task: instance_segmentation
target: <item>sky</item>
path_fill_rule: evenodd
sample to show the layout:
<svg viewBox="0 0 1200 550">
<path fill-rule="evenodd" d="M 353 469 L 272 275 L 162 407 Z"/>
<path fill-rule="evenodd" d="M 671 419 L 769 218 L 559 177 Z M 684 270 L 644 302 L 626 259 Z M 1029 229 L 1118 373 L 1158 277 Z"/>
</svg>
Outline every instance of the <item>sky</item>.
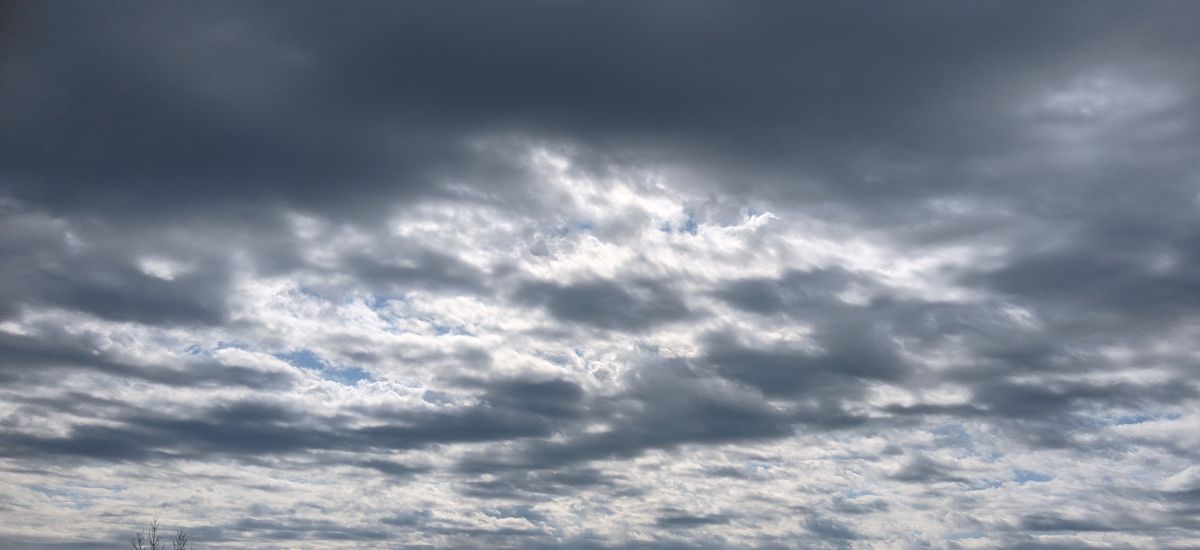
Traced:
<svg viewBox="0 0 1200 550">
<path fill-rule="evenodd" d="M 595 2 L 518 0 L 502 2 L 5 2 L 0 17 L 0 548 L 45 549 L 120 548 L 153 517 L 205 549 L 451 549 L 1200 548 L 1200 32 L 1200 4 L 1184 2 Z"/>
</svg>

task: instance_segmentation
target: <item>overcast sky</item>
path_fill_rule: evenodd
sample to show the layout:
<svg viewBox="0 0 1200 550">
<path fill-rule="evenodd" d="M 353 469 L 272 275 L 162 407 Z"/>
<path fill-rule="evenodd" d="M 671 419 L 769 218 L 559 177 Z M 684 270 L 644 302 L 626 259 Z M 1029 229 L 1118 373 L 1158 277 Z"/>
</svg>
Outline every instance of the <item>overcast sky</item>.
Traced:
<svg viewBox="0 0 1200 550">
<path fill-rule="evenodd" d="M 119 548 L 155 514 L 167 529 L 185 528 L 201 548 L 726 549 L 889 548 L 1200 548 L 1200 3 L 1076 2 L 502 2 L 156 3 L 5 2 L 0 24 L 0 548 Z"/>
</svg>

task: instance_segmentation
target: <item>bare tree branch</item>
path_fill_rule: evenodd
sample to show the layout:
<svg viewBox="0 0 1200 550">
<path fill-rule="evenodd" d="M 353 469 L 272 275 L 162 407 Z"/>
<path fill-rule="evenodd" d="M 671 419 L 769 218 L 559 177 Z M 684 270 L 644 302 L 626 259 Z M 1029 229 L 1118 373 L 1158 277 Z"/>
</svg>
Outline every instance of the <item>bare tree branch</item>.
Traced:
<svg viewBox="0 0 1200 550">
<path fill-rule="evenodd" d="M 159 533 L 159 522 L 156 516 L 154 517 L 151 522 L 148 535 L 146 540 L 149 546 L 149 550 L 165 550 L 161 542 L 161 537 Z"/>
<path fill-rule="evenodd" d="M 144 529 L 138 532 L 130 539 L 130 543 L 133 550 L 166 550 L 166 545 L 160 532 L 160 522 L 155 516 L 151 521 L 148 529 Z M 186 534 L 183 530 L 179 530 L 171 543 L 172 550 L 188 550 L 189 541 Z"/>
<path fill-rule="evenodd" d="M 188 540 L 186 534 L 183 530 L 179 530 L 175 538 L 172 543 L 172 550 L 187 550 Z"/>
</svg>

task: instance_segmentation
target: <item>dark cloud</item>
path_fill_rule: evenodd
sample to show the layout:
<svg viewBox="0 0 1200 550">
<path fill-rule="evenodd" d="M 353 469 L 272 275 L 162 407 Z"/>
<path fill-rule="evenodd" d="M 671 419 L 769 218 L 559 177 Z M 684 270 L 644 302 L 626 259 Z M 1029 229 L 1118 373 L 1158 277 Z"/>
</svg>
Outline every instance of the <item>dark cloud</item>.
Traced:
<svg viewBox="0 0 1200 550">
<path fill-rule="evenodd" d="M 252 518 L 244 518 L 227 528 L 203 529 L 193 530 L 194 536 L 202 536 L 215 541 L 235 541 L 248 535 L 280 541 L 357 541 L 362 542 L 387 540 L 392 536 L 389 532 L 379 529 L 349 527 L 325 520 L 312 520 Z"/>
<path fill-rule="evenodd" d="M 633 331 L 646 329 L 661 324 L 684 319 L 694 314 L 680 296 L 664 282 L 645 280 L 635 280 L 624 284 L 610 280 L 594 280 L 564 285 L 544 282 L 526 282 L 518 290 L 516 296 L 519 301 L 527 304 L 543 306 L 554 317 L 567 322 L 580 323 L 606 329 Z"/>
<path fill-rule="evenodd" d="M 396 478 L 407 478 L 419 473 L 427 471 L 427 468 L 396 463 L 392 461 L 375 459 L 364 461 L 358 465 L 363 467 L 372 469 Z"/>
<path fill-rule="evenodd" d="M 928 484 L 941 482 L 962 483 L 967 483 L 968 479 L 954 474 L 956 468 L 939 462 L 923 455 L 915 455 L 904 466 L 890 476 L 891 478 L 900 481 L 912 483 Z"/>
<path fill-rule="evenodd" d="M 246 460 L 314 451 L 367 451 L 420 449 L 439 444 L 519 440 L 529 438 L 547 438 L 581 415 L 581 390 L 573 384 L 559 380 L 542 382 L 510 381 L 490 390 L 479 404 L 442 411 L 401 410 L 364 410 L 366 426 L 348 427 L 349 417 L 324 417 L 307 414 L 285 405 L 244 401 L 228 403 L 184 415 L 140 409 L 126 410 L 112 417 L 117 426 L 77 422 L 65 436 L 44 436 L 18 432 L 2 433 L 7 456 L 111 460 L 137 460 L 175 458 L 194 459 L 212 456 L 227 456 Z M 384 460 L 364 460 L 360 465 L 393 475 L 414 473 L 413 468 Z"/>
<path fill-rule="evenodd" d="M 833 504 L 833 509 L 842 514 L 858 515 L 889 511 L 890 506 L 886 500 L 880 499 L 871 499 L 867 498 L 849 499 L 841 497 L 835 497 Z"/>
<path fill-rule="evenodd" d="M 807 271 L 791 271 L 778 278 L 758 278 L 733 281 L 717 292 L 717 296 L 737 308 L 754 313 L 769 314 L 785 312 L 797 315 L 812 314 L 841 304 L 836 295 L 846 290 L 852 283 L 867 282 L 840 268 Z"/>
<path fill-rule="evenodd" d="M 1114 243 L 1112 237 L 1089 235 L 1067 249 L 1020 256 L 998 270 L 971 278 L 1050 313 L 1054 321 L 1070 326 L 1092 327 L 1124 323 L 1134 318 L 1147 329 L 1170 323 L 1195 311 L 1200 290 L 1196 285 L 1200 271 L 1200 258 L 1194 254 L 1193 238 L 1180 239 L 1166 232 L 1183 230 L 1195 234 L 1190 222 L 1169 227 L 1127 228 L 1131 233 L 1121 236 L 1125 243 Z M 1087 319 L 1074 318 L 1074 312 L 1087 310 L 1091 313 Z M 1091 230 L 1113 231 L 1111 226 Z"/>
<path fill-rule="evenodd" d="M 116 231 L 106 224 L 84 221 L 75 227 L 26 208 L 7 208 L 0 203 L 0 248 L 7 260 L 0 270 L 0 302 L 0 315 L 13 315 L 23 308 L 60 308 L 85 312 L 105 319 L 153 324 L 195 324 L 214 325 L 227 321 L 231 273 L 228 259 L 194 245 L 183 251 L 168 239 L 155 239 Z M 151 259 L 158 252 L 181 258 L 180 272 L 158 277 L 139 265 L 140 259 Z"/>
<path fill-rule="evenodd" d="M 1200 452 L 1189 435 L 1200 390 L 1194 380 L 1200 288 L 1196 113 L 1200 106 L 1200 10 L 1194 4 L 1046 3 L 775 4 L 571 3 L 525 0 L 501 4 L 292 3 L 156 5 L 41 2 L 6 5 L 0 20 L 0 468 L 7 473 L 0 500 L 0 546 L 74 547 L 90 528 L 99 540 L 139 504 L 194 516 L 194 537 L 216 547 L 376 545 L 472 548 L 837 548 L 873 542 L 955 547 L 963 537 L 1016 548 L 1096 546 L 1118 532 L 1141 547 L 1190 545 L 1198 501 L 1189 470 Z M 1034 469 L 1056 485 L 1035 496 L 1007 473 Z M 138 485 L 170 478 L 181 494 L 147 499 Z M 1095 512 L 1100 499 L 1108 508 L 1161 511 L 1155 518 Z M 56 525 L 63 539 L 36 538 L 24 525 Z"/>
<path fill-rule="evenodd" d="M 420 289 L 476 291 L 485 287 L 485 275 L 457 258 L 429 250 L 416 250 L 395 260 L 390 260 L 361 254 L 347 255 L 337 272 L 347 272 L 353 275 L 357 282 L 380 290 L 379 294 L 389 294 L 411 289 Z"/>
<path fill-rule="evenodd" d="M 1072 519 L 1053 513 L 1046 513 L 1042 514 L 1033 514 L 1023 517 L 1021 521 L 1021 527 L 1033 531 L 1057 531 L 1078 532 L 1082 531 L 1095 532 L 1116 531 L 1121 529 L 1108 521 L 1102 520 Z"/>
<path fill-rule="evenodd" d="M 693 529 L 713 525 L 723 525 L 731 522 L 733 518 L 725 514 L 695 515 L 688 514 L 677 511 L 667 510 L 668 514 L 660 516 L 655 520 L 655 525 L 670 529 Z"/>
<path fill-rule="evenodd" d="M 998 414 L 1017 417 L 1043 418 L 1071 410 L 1085 409 L 1089 404 L 1095 407 L 1113 408 L 1120 407 L 1136 409 L 1145 404 L 1156 403 L 1162 404 L 1182 401 L 1196 396 L 1195 389 L 1189 385 L 1173 382 L 1162 384 L 1112 384 L 1060 383 L 1017 384 L 1000 381 L 992 381 L 977 387 L 976 399 Z"/>
<path fill-rule="evenodd" d="M 533 470 L 517 466 L 499 465 L 491 461 L 475 460 L 468 461 L 461 466 L 459 470 L 470 475 L 489 474 L 491 479 L 475 479 L 464 482 L 460 493 L 474 498 L 514 500 L 518 501 L 550 499 L 568 497 L 583 489 L 599 489 L 607 492 L 632 494 L 632 491 L 619 489 L 620 476 L 603 472 L 594 468 L 560 468 L 553 470 Z"/>
<path fill-rule="evenodd" d="M 209 409 L 201 416 L 179 417 L 147 410 L 119 418 L 122 423 L 116 426 L 80 423 L 73 426 L 67 435 L 60 437 L 13 433 L 4 435 L 7 456 L 29 456 L 66 459 L 137 460 L 176 458 L 191 458 L 208 455 L 233 455 L 252 456 L 291 453 L 305 450 L 335 448 L 342 442 L 342 437 L 334 432 L 301 425 L 303 418 L 298 413 L 279 407 L 254 403 L 235 403 Z"/>
<path fill-rule="evenodd" d="M 572 470 L 580 465 L 600 460 L 633 458 L 652 450 L 673 450 L 689 444 L 705 445 L 779 439 L 791 434 L 796 418 L 750 398 L 745 391 L 716 378 L 702 376 L 685 364 L 674 362 L 655 362 L 631 371 L 624 383 L 625 390 L 615 395 L 598 398 L 587 408 L 593 413 L 588 419 L 605 424 L 606 430 L 590 433 L 577 425 L 554 438 L 533 438 L 508 452 L 469 456 L 462 464 L 464 471 L 500 474 L 502 479 L 494 482 L 471 484 L 471 494 L 494 493 L 499 490 L 505 495 L 514 495 L 523 490 L 536 494 L 555 491 L 544 482 L 560 483 L 554 472 L 571 471 L 567 485 L 610 485 L 620 480 L 611 474 L 600 475 L 594 470 Z"/>
<path fill-rule="evenodd" d="M 722 335 L 715 335 L 711 338 L 705 359 L 721 376 L 754 387 L 770 396 L 821 395 L 836 399 L 854 392 L 862 380 L 899 380 L 908 369 L 903 358 L 894 350 L 894 345 L 881 335 L 854 333 L 854 327 L 838 327 L 843 330 L 830 331 L 826 338 L 818 341 L 825 349 L 811 352 L 752 348 L 730 340 Z M 865 331 L 875 330 L 867 324 L 860 328 Z"/>
<path fill-rule="evenodd" d="M 805 524 L 808 530 L 822 540 L 854 540 L 859 538 L 856 532 L 849 526 L 843 523 L 833 519 L 817 517 L 812 517 Z"/>
<path fill-rule="evenodd" d="M 242 386 L 259 389 L 284 389 L 297 381 L 297 374 L 284 371 L 273 371 L 234 365 L 225 365 L 207 358 L 180 361 L 176 364 L 141 364 L 119 356 L 119 351 L 103 349 L 103 344 L 95 334 L 69 334 L 56 327 L 42 326 L 43 330 L 35 337 L 0 333 L 0 378 L 34 384 L 53 385 L 63 372 L 78 371 L 104 374 L 119 379 L 141 380 L 174 387 L 217 387 Z"/>
<path fill-rule="evenodd" d="M 443 183 L 481 173 L 494 183 L 496 167 L 475 158 L 468 138 L 495 131 L 563 137 L 619 156 L 696 157 L 729 173 L 755 165 L 798 170 L 812 180 L 838 182 L 827 189 L 839 195 L 901 196 L 944 191 L 962 184 L 946 178 L 925 179 L 929 155 L 956 165 L 1026 147 L 1025 119 L 996 107 L 997 100 L 1039 91 L 1039 84 L 1117 62 L 1172 81 L 1192 77 L 1186 53 L 1196 46 L 1185 5 L 1150 13 L 1112 5 L 1090 10 L 1074 4 L 1031 10 L 1022 5 L 863 10 L 847 5 L 683 8 L 679 6 L 568 6 L 528 1 L 508 8 L 475 4 L 468 14 L 438 6 L 363 5 L 351 10 L 311 4 L 282 15 L 266 6 L 205 5 L 174 9 L 15 7 L 7 21 L 4 100 L 7 182 L 18 194 L 57 207 L 135 209 L 144 213 L 247 200 L 289 203 L 322 210 L 350 203 L 368 207 L 378 195 L 401 199 L 448 192 Z M 873 184 L 872 172 L 885 167 L 901 168 L 892 185 Z M 123 32 L 91 33 L 97 20 Z M 789 185 L 774 194 L 792 195 L 801 188 Z"/>
<path fill-rule="evenodd" d="M 545 416 L 565 419 L 582 416 L 585 395 L 580 385 L 561 379 L 552 380 L 511 380 L 495 382 L 489 382 L 483 398 L 485 402 L 492 406 L 510 409 L 518 409 Z"/>
</svg>

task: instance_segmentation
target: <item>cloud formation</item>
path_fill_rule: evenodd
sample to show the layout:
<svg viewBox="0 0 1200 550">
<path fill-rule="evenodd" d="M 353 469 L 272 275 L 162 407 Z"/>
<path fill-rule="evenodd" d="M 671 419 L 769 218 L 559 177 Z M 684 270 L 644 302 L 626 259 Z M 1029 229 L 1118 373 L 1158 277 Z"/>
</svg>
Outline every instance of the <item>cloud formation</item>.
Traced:
<svg viewBox="0 0 1200 550">
<path fill-rule="evenodd" d="M 16 3 L 0 19 L 0 485 L 0 548 L 116 548 L 152 514 L 209 548 L 1120 548 L 1200 546 L 1200 388 L 1196 381 L 1200 294 L 1200 68 L 1199 8 L 1184 3 L 1137 6 L 1106 2 L 948 4 L 520 3 L 208 3 L 160 5 Z"/>
</svg>

